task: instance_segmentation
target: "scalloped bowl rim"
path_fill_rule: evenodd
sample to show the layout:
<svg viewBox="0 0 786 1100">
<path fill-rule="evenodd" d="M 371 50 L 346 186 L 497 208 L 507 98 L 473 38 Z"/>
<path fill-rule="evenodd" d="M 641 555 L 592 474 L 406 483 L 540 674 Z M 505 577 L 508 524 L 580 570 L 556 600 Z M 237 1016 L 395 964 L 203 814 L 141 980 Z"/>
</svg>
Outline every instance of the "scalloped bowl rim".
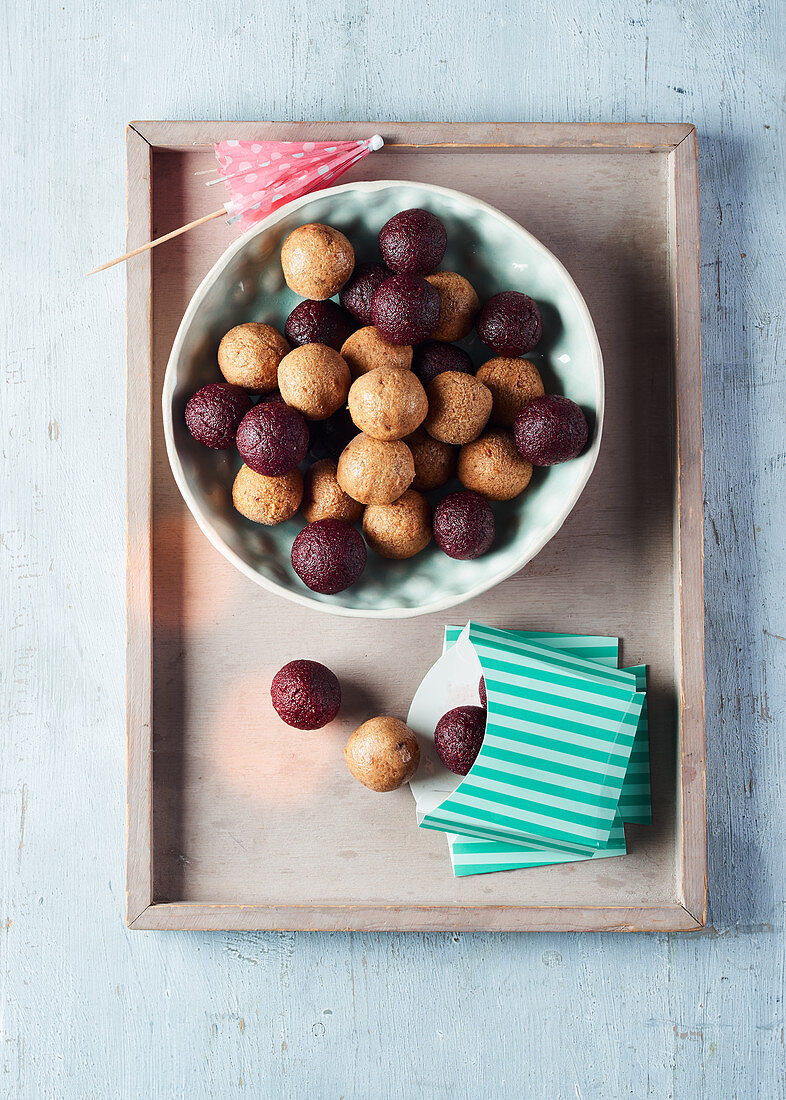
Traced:
<svg viewBox="0 0 786 1100">
<path fill-rule="evenodd" d="M 558 258 L 524 227 L 494 206 L 465 193 L 437 185 L 405 180 L 374 180 L 342 184 L 304 195 L 273 212 L 226 249 L 198 285 L 181 320 L 167 363 L 162 392 L 163 425 L 168 458 L 174 478 L 186 504 L 201 530 L 216 549 L 245 576 L 268 591 L 298 604 L 332 615 L 356 618 L 403 619 L 444 611 L 478 596 L 517 573 L 535 557 L 558 532 L 574 508 L 595 467 L 602 437 L 605 401 L 602 353 L 588 307 L 570 274 Z M 228 546 L 188 484 L 174 438 L 172 404 L 177 367 L 187 332 L 207 292 L 235 256 L 255 238 L 314 199 L 352 191 L 370 192 L 398 186 L 414 186 L 430 192 L 461 199 L 495 216 L 554 264 L 561 274 L 587 328 L 596 393 L 595 425 L 592 446 L 583 456 L 587 461 L 585 473 L 533 550 L 526 552 L 512 564 L 485 578 L 465 593 L 440 598 L 428 603 L 410 607 L 373 609 L 344 607 L 315 600 L 305 593 L 297 593 L 261 575 Z"/>
</svg>

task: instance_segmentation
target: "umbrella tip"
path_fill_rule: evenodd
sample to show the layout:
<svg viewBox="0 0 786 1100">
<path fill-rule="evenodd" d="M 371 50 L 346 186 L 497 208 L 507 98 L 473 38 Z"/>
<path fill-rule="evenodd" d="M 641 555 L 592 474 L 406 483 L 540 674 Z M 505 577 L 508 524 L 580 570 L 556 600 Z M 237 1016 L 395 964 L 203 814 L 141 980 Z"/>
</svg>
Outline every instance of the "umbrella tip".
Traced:
<svg viewBox="0 0 786 1100">
<path fill-rule="evenodd" d="M 374 151 L 378 150 L 383 147 L 384 143 L 383 138 L 379 135 L 374 135 L 369 142 L 369 151 Z"/>
</svg>

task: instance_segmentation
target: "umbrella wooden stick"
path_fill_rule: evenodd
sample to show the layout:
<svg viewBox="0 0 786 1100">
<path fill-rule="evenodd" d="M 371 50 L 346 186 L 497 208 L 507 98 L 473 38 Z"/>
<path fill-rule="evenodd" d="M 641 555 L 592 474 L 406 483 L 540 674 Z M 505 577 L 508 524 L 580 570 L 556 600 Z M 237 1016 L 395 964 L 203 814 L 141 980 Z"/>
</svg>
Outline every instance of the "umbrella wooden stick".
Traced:
<svg viewBox="0 0 786 1100">
<path fill-rule="evenodd" d="M 222 206 L 221 208 L 189 223 L 169 233 L 155 239 L 112 260 L 88 272 L 89 275 L 105 270 L 128 259 L 151 249 L 157 245 L 169 240 L 209 221 L 227 215 L 226 207 Z"/>
</svg>

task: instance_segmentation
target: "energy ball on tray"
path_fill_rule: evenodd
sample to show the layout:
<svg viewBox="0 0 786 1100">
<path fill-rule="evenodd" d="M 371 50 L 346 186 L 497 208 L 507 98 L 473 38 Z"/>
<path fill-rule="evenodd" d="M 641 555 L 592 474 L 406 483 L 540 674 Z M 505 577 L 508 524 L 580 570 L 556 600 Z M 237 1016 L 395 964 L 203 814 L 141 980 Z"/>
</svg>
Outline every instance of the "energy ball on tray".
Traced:
<svg viewBox="0 0 786 1100">
<path fill-rule="evenodd" d="M 188 401 L 185 411 L 185 419 L 188 430 L 196 441 L 212 449 L 219 450 L 230 449 L 235 443 L 238 426 L 253 404 L 249 395 L 242 387 L 227 383 L 211 383 L 198 390 Z"/>
<path fill-rule="evenodd" d="M 293 347 L 313 343 L 324 344 L 338 351 L 356 327 L 352 318 L 339 306 L 329 299 L 322 301 L 307 300 L 298 304 L 290 314 L 285 325 L 285 336 Z"/>
<path fill-rule="evenodd" d="M 284 476 L 271 477 L 260 474 L 243 465 L 238 472 L 234 482 L 232 491 L 233 503 L 236 510 L 251 521 L 272 527 L 293 517 L 299 508 L 303 493 L 303 480 L 300 471 L 296 468 Z"/>
<path fill-rule="evenodd" d="M 433 214 L 420 208 L 412 208 L 396 214 L 384 224 L 379 234 L 379 248 L 384 261 L 395 273 L 426 274 L 435 270 L 444 257 L 447 245 L 447 234 L 444 224 Z"/>
<path fill-rule="evenodd" d="M 420 748 L 416 737 L 411 729 L 398 719 L 386 715 L 368 720 L 355 730 L 349 739 L 345 748 L 345 760 L 350 773 L 363 785 L 376 792 L 389 792 L 400 787 L 414 776 L 420 762 Z"/>
<path fill-rule="evenodd" d="M 327 225 L 316 223 L 309 223 L 292 231 L 284 241 L 281 251 L 281 262 L 285 280 L 290 289 L 304 298 L 320 301 L 333 297 L 348 280 L 353 270 L 355 259 L 352 245 L 343 233 Z"/>
<path fill-rule="evenodd" d="M 291 727 L 302 730 L 317 730 L 330 722 L 337 716 L 341 703 L 341 691 L 339 681 L 332 671 L 322 664 L 311 660 L 295 660 L 282 667 L 273 678 L 270 691 L 272 705 L 281 720 Z"/>
<path fill-rule="evenodd" d="M 325 420 L 345 404 L 351 381 L 349 369 L 339 354 L 327 345 L 312 343 L 294 349 L 281 360 L 278 370 L 278 386 L 285 403 L 297 409 L 307 418 L 313 420 Z"/>
<path fill-rule="evenodd" d="M 521 410 L 515 422 L 514 429 L 515 442 L 520 454 L 535 466 L 550 466 L 576 457 L 583 451 L 588 439 L 588 425 L 582 409 L 568 398 L 558 395 L 549 395 L 537 398 Z"/>
<path fill-rule="evenodd" d="M 379 440 L 362 433 L 352 439 L 338 459 L 337 476 L 339 486 L 355 500 L 365 504 L 388 504 L 400 497 L 413 481 L 415 471 L 412 453 L 402 440 L 388 441 Z"/>
<path fill-rule="evenodd" d="M 471 359 L 467 352 L 455 345 L 434 340 L 427 340 L 414 350 L 413 361 L 413 371 L 426 388 L 438 374 L 450 371 L 470 374 L 474 374 L 474 367 Z"/>
<path fill-rule="evenodd" d="M 453 476 L 456 466 L 456 455 L 454 447 L 431 437 L 422 427 L 404 440 L 412 453 L 415 469 L 415 476 L 412 483 L 413 488 L 422 492 L 432 490 L 443 485 Z"/>
<path fill-rule="evenodd" d="M 335 519 L 350 523 L 358 522 L 363 514 L 363 505 L 353 499 L 340 488 L 336 477 L 337 463 L 330 459 L 324 459 L 317 462 L 307 470 L 304 480 L 304 490 L 301 511 L 308 524 L 324 519 Z"/>
<path fill-rule="evenodd" d="M 241 457 L 246 465 L 256 472 L 271 477 L 277 477 L 289 473 L 305 458 L 309 445 L 309 429 L 304 417 L 295 409 L 281 402 L 269 401 L 258 404 L 247 413 L 237 431 L 237 446 Z"/>
<path fill-rule="evenodd" d="M 512 427 L 519 412 L 531 401 L 544 394 L 544 386 L 538 369 L 532 361 L 522 358 L 496 357 L 483 364 L 475 374 L 491 392 L 493 401 L 491 419 L 495 423 L 505 427 Z"/>
<path fill-rule="evenodd" d="M 477 439 L 463 446 L 459 454 L 457 468 L 458 478 L 466 489 L 473 490 L 492 500 L 502 501 L 514 499 L 528 487 L 533 471 L 531 463 L 522 457 L 516 447 L 512 432 L 502 429 L 492 429 L 485 432 Z"/>
<path fill-rule="evenodd" d="M 346 361 L 353 379 L 379 367 L 391 367 L 409 371 L 412 362 L 413 350 L 411 346 L 401 346 L 390 344 L 373 325 L 359 329 L 347 338 L 339 351 Z"/>
<path fill-rule="evenodd" d="M 365 568 L 367 555 L 365 543 L 357 529 L 348 523 L 333 519 L 324 519 L 308 524 L 294 539 L 291 554 L 292 567 L 298 576 L 308 588 L 321 594 L 334 595 L 349 588 L 359 579 Z"/>
<path fill-rule="evenodd" d="M 433 533 L 436 544 L 450 557 L 459 560 L 472 560 L 485 554 L 492 546 L 495 536 L 495 522 L 493 513 L 487 500 L 475 491 L 460 491 L 448 495 L 435 508 L 433 520 Z"/>
<path fill-rule="evenodd" d="M 537 346 L 542 334 L 542 316 L 537 303 L 527 295 L 514 291 L 506 291 L 493 296 L 481 309 L 476 322 L 476 331 L 482 342 L 499 355 L 513 357 L 525 354 Z"/>
<path fill-rule="evenodd" d="M 408 489 L 395 502 L 384 505 L 367 505 L 363 517 L 363 533 L 369 547 L 382 557 L 395 560 L 401 560 L 411 558 L 425 548 L 431 540 L 431 507 L 423 496 L 414 490 Z"/>
<path fill-rule="evenodd" d="M 376 289 L 394 273 L 382 263 L 357 263 L 352 274 L 339 293 L 339 299 L 342 307 L 364 326 L 372 325 L 371 312 L 371 300 Z"/>
<path fill-rule="evenodd" d="M 437 724 L 434 734 L 435 749 L 440 760 L 450 771 L 460 775 L 467 775 L 476 759 L 484 739 L 487 719 L 486 708 L 473 706 L 460 706 L 444 714 Z"/>
<path fill-rule="evenodd" d="M 475 376 L 452 371 L 447 371 L 437 375 L 427 388 L 428 412 L 424 425 L 427 432 L 435 438 L 447 443 L 460 445 L 470 442 L 480 434 L 488 421 L 492 406 L 492 394 Z"/>
<path fill-rule="evenodd" d="M 391 343 L 404 346 L 417 344 L 425 340 L 431 335 L 439 320 L 440 302 L 437 290 L 417 275 L 397 274 L 385 281 L 375 292 L 371 304 L 372 321 L 383 337 Z"/>
<path fill-rule="evenodd" d="M 382 440 L 393 440 L 402 439 L 413 432 L 424 420 L 428 411 L 428 400 L 422 384 L 411 372 L 390 366 L 376 368 L 356 379 L 349 390 L 348 403 L 351 416 L 358 429 L 375 438 Z"/>
<path fill-rule="evenodd" d="M 467 279 L 454 272 L 439 271 L 426 277 L 426 281 L 436 289 L 440 299 L 440 310 L 438 323 L 431 335 L 433 340 L 450 342 L 462 339 L 468 335 L 472 329 L 480 304 L 477 294 Z"/>
<path fill-rule="evenodd" d="M 218 366 L 227 382 L 241 386 L 253 394 L 263 394 L 276 388 L 278 366 L 281 360 L 290 350 L 289 344 L 279 332 L 270 325 L 254 322 L 248 322 L 231 328 L 223 337 L 218 347 Z"/>
</svg>

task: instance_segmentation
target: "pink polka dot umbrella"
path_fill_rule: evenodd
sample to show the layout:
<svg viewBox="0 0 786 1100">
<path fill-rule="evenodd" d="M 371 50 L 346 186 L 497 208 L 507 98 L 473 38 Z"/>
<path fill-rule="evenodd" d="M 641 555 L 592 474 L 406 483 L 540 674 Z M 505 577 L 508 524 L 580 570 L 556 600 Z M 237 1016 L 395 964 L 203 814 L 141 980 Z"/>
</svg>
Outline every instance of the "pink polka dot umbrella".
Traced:
<svg viewBox="0 0 786 1100">
<path fill-rule="evenodd" d="M 362 141 L 327 142 L 223 141 L 214 146 L 219 176 L 208 182 L 207 186 L 225 182 L 229 197 L 222 207 L 177 229 L 96 268 L 88 274 L 104 270 L 213 219 L 225 217 L 245 232 L 273 211 L 298 197 L 333 185 L 340 176 L 369 153 L 381 148 L 384 143 L 379 134 Z"/>
</svg>

